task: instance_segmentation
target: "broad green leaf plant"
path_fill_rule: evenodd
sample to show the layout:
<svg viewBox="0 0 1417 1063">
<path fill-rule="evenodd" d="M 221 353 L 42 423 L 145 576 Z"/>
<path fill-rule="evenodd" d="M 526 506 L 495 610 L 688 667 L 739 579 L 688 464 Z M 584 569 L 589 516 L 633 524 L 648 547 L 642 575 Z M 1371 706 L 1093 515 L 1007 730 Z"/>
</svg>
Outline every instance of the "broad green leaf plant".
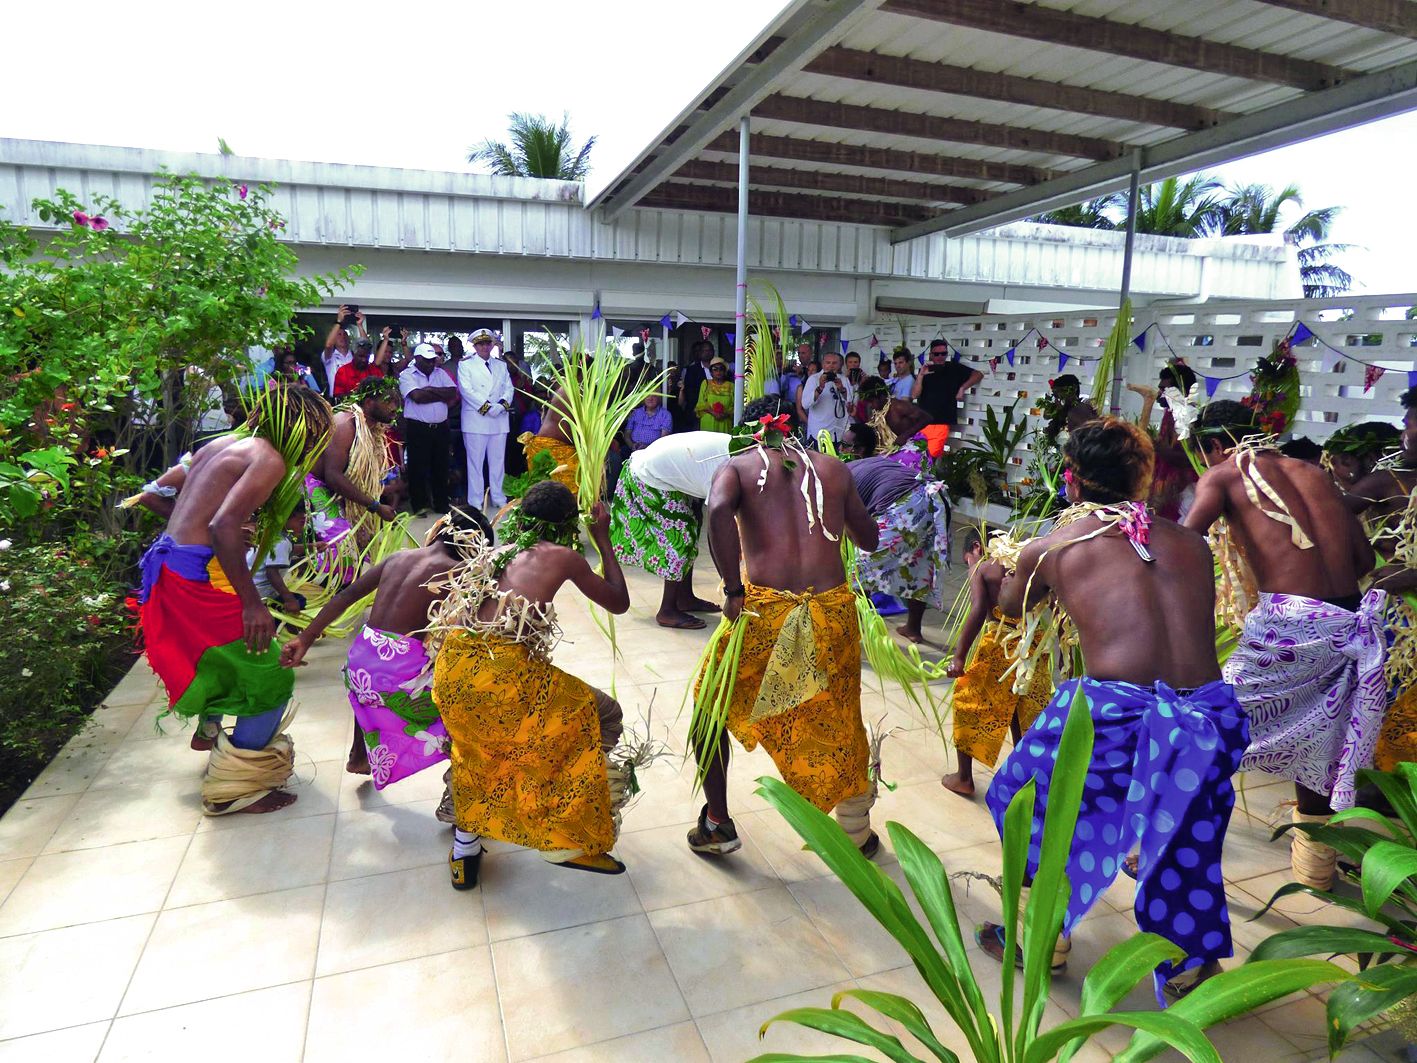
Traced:
<svg viewBox="0 0 1417 1063">
<path fill-rule="evenodd" d="M 1071 887 L 1064 873 L 1093 744 L 1093 725 L 1082 691 L 1078 691 L 1064 728 L 1044 820 L 1040 861 L 1019 920 L 1037 787 L 1030 781 L 1017 794 L 1006 810 L 1003 835 L 1002 922 L 1006 930 L 1005 955 L 1021 955 L 1021 971 L 1005 962 L 998 999 L 988 1001 L 974 973 L 947 872 L 938 856 L 908 828 L 892 821 L 886 825 L 899 865 L 934 937 L 919 923 L 899 885 L 864 857 L 835 822 L 775 778 L 761 777 L 758 793 L 772 804 L 901 947 L 969 1046 L 965 1058 L 946 1046 L 915 1002 L 897 994 L 851 989 L 835 994 L 829 1008 L 795 1008 L 765 1022 L 759 1036 L 776 1022 L 794 1023 L 865 1046 L 896 1063 L 925 1059 L 953 1063 L 969 1057 L 977 1063 L 1039 1063 L 1069 1059 L 1091 1037 L 1110 1026 L 1136 1030 L 1128 1047 L 1115 1059 L 1130 1063 L 1152 1059 L 1171 1046 L 1196 1063 L 1220 1063 L 1220 1057 L 1202 1030 L 1312 985 L 1346 980 L 1345 970 L 1319 960 L 1281 959 L 1253 961 L 1209 979 L 1165 1011 L 1112 1010 L 1162 962 L 1184 956 L 1174 944 L 1154 934 L 1139 933 L 1109 950 L 1085 976 L 1078 1016 L 1044 1030 L 1042 1022 L 1051 982 L 1050 958 L 1064 919 Z M 904 1028 L 919 1048 L 841 1006 L 849 998 Z M 817 1060 L 861 1061 L 872 1057 L 850 1054 L 819 1056 L 770 1053 L 758 1056 L 753 1063 Z"/>
<path fill-rule="evenodd" d="M 1251 956 L 1252 962 L 1303 956 L 1349 954 L 1357 957 L 1361 973 L 1329 994 L 1327 1008 L 1329 1052 L 1336 1055 L 1358 1025 L 1403 1007 L 1402 1019 L 1412 1037 L 1413 1001 L 1417 999 L 1417 764 L 1400 762 L 1395 771 L 1363 770 L 1358 781 L 1376 786 L 1396 813 L 1395 818 L 1359 806 L 1336 813 L 1327 824 L 1287 824 L 1276 832 L 1276 838 L 1289 829 L 1303 831 L 1316 841 L 1337 849 L 1342 859 L 1358 869 L 1345 875 L 1361 891 L 1358 899 L 1346 892 L 1319 890 L 1296 882 L 1280 887 L 1256 918 L 1285 897 L 1304 892 L 1371 920 L 1373 929 L 1350 926 L 1302 926 L 1279 932 L 1263 941 Z"/>
</svg>

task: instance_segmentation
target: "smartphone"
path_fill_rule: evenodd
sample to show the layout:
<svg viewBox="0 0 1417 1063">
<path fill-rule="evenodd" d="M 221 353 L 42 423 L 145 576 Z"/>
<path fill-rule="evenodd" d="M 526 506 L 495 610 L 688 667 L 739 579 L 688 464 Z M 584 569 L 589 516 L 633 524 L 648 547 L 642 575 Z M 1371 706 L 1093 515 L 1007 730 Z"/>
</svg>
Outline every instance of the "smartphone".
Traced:
<svg viewBox="0 0 1417 1063">
<path fill-rule="evenodd" d="M 360 308 L 357 304 L 350 304 L 346 307 L 347 311 L 344 320 L 352 323 L 356 320 L 356 316 L 359 312 Z"/>
</svg>

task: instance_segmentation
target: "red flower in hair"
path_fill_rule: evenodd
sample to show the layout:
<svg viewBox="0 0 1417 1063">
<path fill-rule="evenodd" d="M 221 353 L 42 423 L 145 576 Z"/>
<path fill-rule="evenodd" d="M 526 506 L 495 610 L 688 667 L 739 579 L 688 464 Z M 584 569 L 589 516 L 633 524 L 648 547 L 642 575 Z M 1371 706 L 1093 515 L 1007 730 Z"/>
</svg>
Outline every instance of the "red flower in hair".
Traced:
<svg viewBox="0 0 1417 1063">
<path fill-rule="evenodd" d="M 760 429 L 751 437 L 757 441 L 763 442 L 769 432 L 775 431 L 786 437 L 790 432 L 790 425 L 789 416 L 783 412 L 774 416 L 764 416 L 759 419 Z"/>
</svg>

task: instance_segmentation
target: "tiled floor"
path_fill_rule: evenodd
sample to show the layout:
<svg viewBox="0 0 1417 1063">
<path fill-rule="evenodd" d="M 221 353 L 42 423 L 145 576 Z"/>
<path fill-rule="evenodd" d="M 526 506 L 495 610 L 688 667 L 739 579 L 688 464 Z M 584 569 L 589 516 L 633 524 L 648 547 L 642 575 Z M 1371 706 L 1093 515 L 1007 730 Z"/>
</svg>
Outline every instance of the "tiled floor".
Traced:
<svg viewBox="0 0 1417 1063">
<path fill-rule="evenodd" d="M 773 769 L 765 753 L 737 754 L 730 793 L 744 850 L 718 863 L 689 854 L 683 839 L 699 808 L 688 770 L 678 758 L 652 766 L 617 848 L 630 872 L 619 878 L 574 874 L 504 844 L 492 847 L 477 892 L 455 894 L 445 880 L 449 831 L 432 817 L 442 784 L 430 771 L 376 794 L 368 781 L 342 772 L 351 719 L 338 674 L 344 645 L 318 646 L 297 685 L 298 803 L 271 817 L 204 818 L 197 798 L 204 757 L 187 749 L 187 734 L 154 732 L 159 691 L 142 665 L 113 692 L 88 732 L 74 740 L 0 823 L 0 1061 L 225 1060 L 345 1060 L 386 1055 L 406 1060 L 743 1060 L 767 1050 L 840 1051 L 844 1044 L 779 1025 L 757 1041 L 758 1025 L 789 1006 L 827 1004 L 835 990 L 857 986 L 907 993 L 921 1004 L 947 1046 L 966 1048 L 895 945 L 752 790 L 752 779 Z M 987 811 L 938 787 L 947 762 L 940 741 L 911 718 L 898 691 L 883 694 L 867 672 L 866 713 L 903 729 L 886 744 L 887 777 L 899 787 L 881 796 L 876 819 L 905 821 L 941 854 L 950 870 L 998 871 L 998 849 Z M 631 571 L 633 610 L 616 622 L 623 656 L 613 673 L 629 721 L 652 709 L 652 728 L 682 751 L 687 717 L 678 715 L 685 685 L 707 635 L 660 630 L 652 620 L 659 585 Z M 1298 900 L 1254 924 L 1246 921 L 1284 878 L 1286 850 L 1268 842 L 1268 821 L 1285 788 L 1251 778 L 1231 829 L 1225 864 L 1241 950 L 1296 919 L 1333 918 Z M 1304 1060 L 1323 1058 L 1322 1008 L 1317 999 L 1303 996 L 1212 1032 L 1225 1060 Z M 1122 880 L 1078 931 L 1069 973 L 1055 983 L 1047 1017 L 1054 1022 L 1077 1011 L 1082 975 L 1103 950 L 1133 933 L 1130 884 Z M 606 638 L 569 592 L 559 604 L 567 637 L 557 662 L 597 684 L 612 680 Z M 960 898 L 961 919 L 970 924 L 998 914 L 994 896 L 977 886 Z M 1107 1059 L 1126 1039 L 1112 1034 L 1092 1043 L 1079 1059 Z M 998 967 L 975 952 L 986 986 L 998 986 Z M 1343 1058 L 1364 1062 L 1387 1057 L 1362 1046 Z M 900 880 L 887 845 L 878 862 Z"/>
</svg>

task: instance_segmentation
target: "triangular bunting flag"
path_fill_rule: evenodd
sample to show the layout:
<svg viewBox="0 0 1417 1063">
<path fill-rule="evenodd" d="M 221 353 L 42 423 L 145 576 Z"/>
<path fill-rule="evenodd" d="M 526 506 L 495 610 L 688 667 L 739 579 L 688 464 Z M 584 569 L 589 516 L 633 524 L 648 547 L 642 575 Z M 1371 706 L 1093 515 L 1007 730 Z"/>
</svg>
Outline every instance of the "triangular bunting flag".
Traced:
<svg viewBox="0 0 1417 1063">
<path fill-rule="evenodd" d="M 666 329 L 671 327 L 671 315 L 667 313 L 661 317 L 660 322 L 661 326 Z"/>
<path fill-rule="evenodd" d="M 1417 387 L 1417 370 L 1410 370 L 1407 374 L 1407 378 L 1408 388 Z"/>
<path fill-rule="evenodd" d="M 1037 348 L 1040 350 L 1046 349 L 1049 345 L 1047 338 L 1040 335 L 1039 339 L 1037 341 Z"/>
<path fill-rule="evenodd" d="M 999 363 L 999 359 L 997 355 L 990 358 L 989 362 L 991 373 L 996 373 Z"/>
<path fill-rule="evenodd" d="M 730 344 L 734 344 L 736 341 L 736 332 L 727 332 L 724 334 L 726 341 Z"/>
<path fill-rule="evenodd" d="M 960 362 L 962 359 L 962 352 L 956 349 L 948 348 L 952 350 L 952 362 Z"/>
<path fill-rule="evenodd" d="M 712 333 L 712 329 L 708 326 L 701 326 L 701 331 L 702 339 L 707 340 L 709 339 Z"/>
<path fill-rule="evenodd" d="M 600 304 L 597 302 L 594 307 L 591 316 L 591 320 L 598 320 L 602 319 Z"/>
<path fill-rule="evenodd" d="M 846 339 L 841 339 L 840 342 L 841 349 L 843 356 L 848 352 L 849 345 L 849 341 Z"/>
<path fill-rule="evenodd" d="M 1146 352 L 1147 330 L 1143 330 L 1132 341 L 1139 351 Z"/>
<path fill-rule="evenodd" d="M 1059 350 L 1059 359 L 1058 366 L 1059 370 L 1063 369 L 1069 359 L 1069 355 L 1065 352 Z M 1040 341 L 1040 345 L 1047 342 L 1045 341 Z"/>
<path fill-rule="evenodd" d="M 1015 359 L 1016 347 L 1010 347 L 1005 353 L 1005 357 L 1009 365 L 1013 367 L 1015 363 Z"/>
<path fill-rule="evenodd" d="M 681 327 L 690 320 L 683 315 L 683 314 L 675 310 L 671 315 L 672 321 L 675 328 Z"/>
<path fill-rule="evenodd" d="M 1378 382 L 1385 372 L 1385 368 L 1374 365 L 1366 365 L 1364 373 L 1364 393 L 1368 391 Z"/>
<path fill-rule="evenodd" d="M 624 329 L 611 325 L 611 332 L 616 339 L 621 338 L 625 333 Z"/>
<path fill-rule="evenodd" d="M 789 316 L 789 325 L 795 329 L 798 325 L 798 316 L 794 314 Z"/>
<path fill-rule="evenodd" d="M 1291 339 L 1291 344 L 1296 346 L 1304 343 L 1316 335 L 1302 322 L 1297 322 L 1293 331 Z"/>
<path fill-rule="evenodd" d="M 868 347 L 872 349 L 880 347 L 880 343 L 878 337 L 874 334 L 872 334 Z"/>
<path fill-rule="evenodd" d="M 1203 376 L 1207 397 L 1214 397 L 1222 378 L 1208 376 Z"/>
</svg>

